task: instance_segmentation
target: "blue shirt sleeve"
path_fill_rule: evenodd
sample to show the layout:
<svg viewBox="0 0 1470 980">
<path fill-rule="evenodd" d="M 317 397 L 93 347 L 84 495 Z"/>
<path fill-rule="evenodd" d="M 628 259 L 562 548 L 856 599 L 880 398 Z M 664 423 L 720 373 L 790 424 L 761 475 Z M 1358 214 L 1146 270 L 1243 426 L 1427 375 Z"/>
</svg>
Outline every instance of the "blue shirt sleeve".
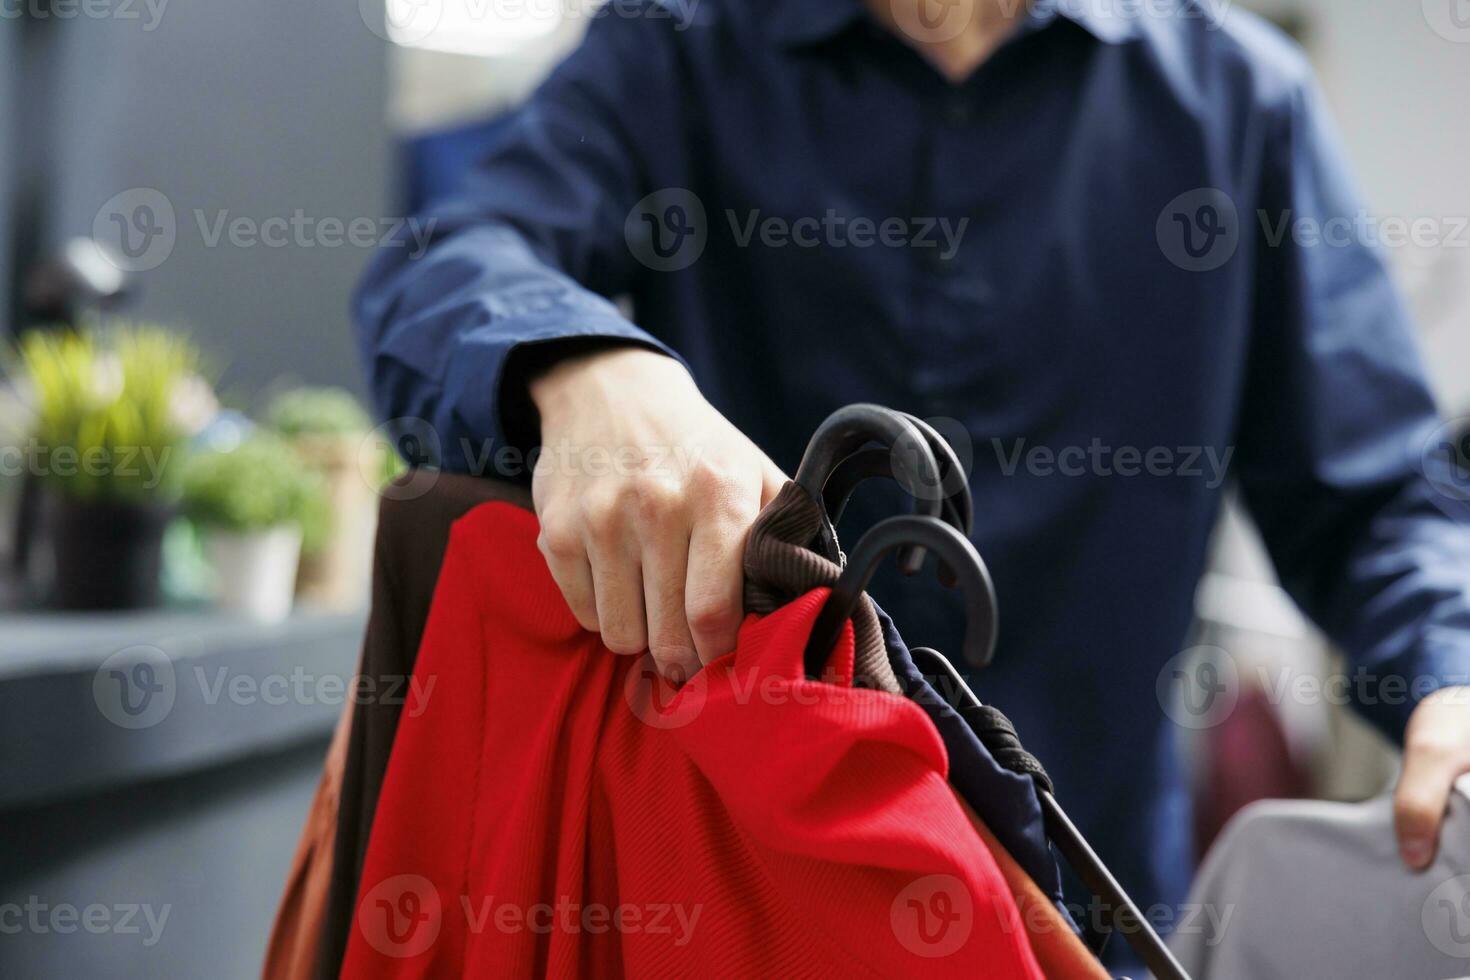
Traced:
<svg viewBox="0 0 1470 980">
<path fill-rule="evenodd" d="M 1241 218 L 1252 225 L 1257 266 L 1255 325 L 1236 457 L 1241 485 L 1285 588 L 1354 662 L 1348 690 L 1362 713 L 1393 738 L 1400 739 L 1409 714 L 1422 697 L 1441 685 L 1470 683 L 1470 512 L 1450 477 L 1443 428 L 1429 393 L 1406 313 L 1380 257 L 1379 229 L 1360 206 L 1316 90 L 1308 78 L 1275 111 L 1260 179 L 1259 212 Z"/>
<path fill-rule="evenodd" d="M 366 271 L 354 299 L 354 316 L 376 410 L 398 432 L 412 432 L 426 459 L 453 471 L 488 466 L 502 446 L 529 449 L 537 435 L 518 369 L 522 356 L 543 345 L 606 342 L 640 344 L 677 357 L 666 345 L 624 318 L 608 297 L 627 291 L 639 269 L 624 239 L 624 218 L 645 193 L 639 152 L 624 116 L 657 93 L 667 31 L 648 18 L 603 17 L 594 19 L 585 40 L 515 116 L 490 153 L 451 196 L 427 207 L 415 220 L 419 241 L 407 229 L 380 248 Z"/>
</svg>

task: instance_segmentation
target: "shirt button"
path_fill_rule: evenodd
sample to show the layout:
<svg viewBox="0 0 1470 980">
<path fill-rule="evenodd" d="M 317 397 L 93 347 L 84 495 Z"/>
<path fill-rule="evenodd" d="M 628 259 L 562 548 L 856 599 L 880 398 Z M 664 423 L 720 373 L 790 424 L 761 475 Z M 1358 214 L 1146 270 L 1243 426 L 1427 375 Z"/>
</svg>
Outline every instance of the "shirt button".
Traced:
<svg viewBox="0 0 1470 980">
<path fill-rule="evenodd" d="M 951 99 L 944 108 L 944 119 L 947 124 L 954 127 L 963 127 L 972 123 L 975 115 L 973 107 L 968 100 L 957 97 Z"/>
</svg>

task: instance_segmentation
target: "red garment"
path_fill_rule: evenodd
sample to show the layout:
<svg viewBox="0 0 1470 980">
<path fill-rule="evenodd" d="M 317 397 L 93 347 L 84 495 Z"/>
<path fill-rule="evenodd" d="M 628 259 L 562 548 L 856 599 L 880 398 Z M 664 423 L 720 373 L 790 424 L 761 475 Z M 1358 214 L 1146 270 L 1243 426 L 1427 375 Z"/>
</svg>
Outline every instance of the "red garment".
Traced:
<svg viewBox="0 0 1470 980">
<path fill-rule="evenodd" d="M 435 684 L 426 711 L 401 723 L 373 827 L 343 977 L 900 977 L 1042 977 L 1006 881 L 946 783 L 947 757 L 923 710 L 898 696 L 802 679 L 802 647 L 827 590 L 818 590 L 764 618 L 746 617 L 735 652 L 710 665 L 674 696 L 664 698 L 642 658 L 615 656 L 573 619 L 535 547 L 536 520 L 523 510 L 494 502 L 478 507 L 455 525 L 415 671 Z M 852 671 L 851 630 L 833 658 L 839 673 Z"/>
</svg>

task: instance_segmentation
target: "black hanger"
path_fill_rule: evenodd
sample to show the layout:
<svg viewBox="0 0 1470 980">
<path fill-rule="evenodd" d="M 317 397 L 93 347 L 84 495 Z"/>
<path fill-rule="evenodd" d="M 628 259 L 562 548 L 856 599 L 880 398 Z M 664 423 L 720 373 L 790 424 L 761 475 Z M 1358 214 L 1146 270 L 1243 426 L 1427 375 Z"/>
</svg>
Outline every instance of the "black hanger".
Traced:
<svg viewBox="0 0 1470 980">
<path fill-rule="evenodd" d="M 922 567 L 925 550 L 934 551 L 943 578 L 957 579 L 964 589 L 967 618 L 963 650 L 967 661 L 977 667 L 987 666 L 993 656 L 998 630 L 997 602 L 989 570 L 968 538 L 973 512 L 969 489 L 952 447 L 926 424 L 908 415 L 900 419 L 919 432 L 932 459 L 944 459 L 944 467 L 924 468 L 923 452 L 907 443 L 917 462 L 903 466 L 904 453 L 861 448 L 868 440 L 903 445 L 901 437 L 856 439 L 864 424 L 889 416 L 875 426 L 887 436 L 904 430 L 891 419 L 899 413 L 873 405 L 857 405 L 833 414 L 823 428 L 839 420 L 820 448 L 815 435 L 798 472 L 798 481 L 824 504 L 831 528 L 857 484 L 873 476 L 888 476 L 905 485 L 929 514 L 893 517 L 880 522 L 860 538 L 814 624 L 805 652 L 805 670 L 810 678 L 822 677 L 830 652 L 882 558 L 895 549 L 915 557 L 908 575 Z M 1085 884 L 1109 909 L 1112 923 L 1158 980 L 1190 980 L 1186 972 L 1056 800 L 1050 781 L 1039 762 L 1024 749 L 1005 715 L 981 702 L 952 663 L 935 649 L 914 647 L 912 654 L 946 676 L 942 694 L 1003 766 L 1033 779 L 1047 836 Z M 940 511 L 948 523 L 938 519 L 922 488 L 937 487 L 957 473 L 961 486 L 942 498 Z M 846 457 L 831 465 L 836 451 L 846 448 Z M 915 477 L 933 477 L 937 482 L 913 484 Z M 833 532 L 829 535 L 833 554 L 840 555 Z M 814 491 L 818 472 L 828 476 Z"/>
<path fill-rule="evenodd" d="M 943 507 L 942 515 L 945 521 L 968 535 L 973 531 L 973 501 L 963 467 L 951 444 L 926 422 L 908 413 L 898 413 L 918 429 L 933 452 L 939 465 L 938 478 L 940 483 L 924 491 L 939 496 Z M 841 461 L 831 473 L 823 489 L 824 506 L 833 526 L 839 523 L 847 503 L 857 486 L 869 478 L 896 478 L 892 451 L 875 448 L 858 450 Z"/>
<path fill-rule="evenodd" d="M 941 487 L 939 466 L 934 451 L 920 428 L 902 414 L 875 404 L 859 403 L 840 408 L 823 421 L 812 436 L 797 470 L 795 482 L 823 507 L 825 519 L 812 548 L 834 561 L 842 561 L 830 513 L 826 509 L 825 487 L 841 463 L 870 443 L 878 443 L 889 465 L 884 468 L 883 475 L 891 476 L 913 496 L 915 511 L 937 517 L 943 512 L 944 502 L 933 488 Z M 922 547 L 906 544 L 899 558 L 899 567 L 907 576 L 915 573 L 923 566 L 924 554 Z"/>
<path fill-rule="evenodd" d="M 1025 751 L 1008 720 L 997 710 L 985 707 L 950 661 L 936 650 L 914 647 L 913 655 L 946 674 L 946 700 L 958 711 L 1001 765 L 1033 778 L 1047 836 L 1086 885 L 1105 903 L 1115 929 L 1124 933 L 1125 939 L 1159 980 L 1189 980 L 1185 971 L 1060 805 L 1039 762 Z M 965 592 L 967 618 L 964 648 L 967 661 L 981 668 L 988 664 L 993 654 L 998 628 L 996 597 L 987 567 L 967 537 L 951 526 L 926 516 L 898 516 L 881 521 L 860 539 L 814 625 L 806 651 L 806 670 L 810 677 L 821 677 L 830 651 L 881 559 L 889 552 L 917 542 L 956 573 Z"/>
<path fill-rule="evenodd" d="M 973 529 L 973 502 L 964 469 L 950 443 L 926 422 L 908 413 L 898 413 L 918 429 L 937 459 L 939 484 L 921 489 L 922 493 L 940 496 L 942 519 L 968 536 Z M 847 504 L 859 484 L 873 478 L 897 479 L 893 450 L 871 447 L 859 450 L 841 461 L 829 476 L 823 489 L 823 502 L 830 524 L 835 528 L 840 521 Z M 941 561 L 937 575 L 943 587 L 952 588 L 957 584 L 955 573 Z M 901 574 L 912 575 L 918 571 L 918 565 L 900 563 Z"/>
<path fill-rule="evenodd" d="M 966 536 L 955 528 L 934 517 L 923 515 L 894 516 L 877 523 L 861 537 L 853 550 L 847 564 L 814 623 L 805 652 L 806 673 L 814 679 L 823 675 L 828 657 L 845 624 L 852 615 L 881 560 L 891 551 L 906 549 L 932 549 L 939 561 L 952 570 L 963 590 L 967 617 L 963 650 L 968 661 L 977 667 L 987 666 L 993 654 L 998 631 L 997 604 L 993 583 L 985 564 Z"/>
</svg>

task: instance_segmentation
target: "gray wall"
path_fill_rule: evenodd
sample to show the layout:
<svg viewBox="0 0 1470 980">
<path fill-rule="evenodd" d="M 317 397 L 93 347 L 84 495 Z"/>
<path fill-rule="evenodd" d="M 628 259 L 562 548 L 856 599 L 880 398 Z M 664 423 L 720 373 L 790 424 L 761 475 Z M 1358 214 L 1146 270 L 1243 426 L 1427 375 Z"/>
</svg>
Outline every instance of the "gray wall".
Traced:
<svg viewBox="0 0 1470 980">
<path fill-rule="evenodd" d="M 209 244 L 197 217 L 211 225 L 222 211 L 256 224 L 301 213 L 312 219 L 384 218 L 390 189 L 389 149 L 384 124 L 386 43 L 367 28 L 356 3 L 294 0 L 164 0 L 157 18 L 138 0 L 139 20 L 73 18 L 49 21 L 46 103 L 22 105 L 30 131 L 47 135 L 55 189 L 45 234 L 50 243 L 91 233 L 100 208 L 119 192 L 148 187 L 164 194 L 175 211 L 176 244 L 161 265 L 138 273 L 144 291 L 138 314 L 190 326 L 213 357 L 227 389 L 250 393 L 275 380 L 359 383 L 346 309 L 349 292 L 368 250 L 346 244 L 331 248 L 312 232 L 307 245 Z M 38 112 L 55 119 L 55 125 L 38 125 Z"/>
<path fill-rule="evenodd" d="M 11 212 L 16 148 L 18 141 L 16 102 L 18 95 L 19 52 L 18 45 L 20 26 L 14 20 L 0 20 L 0 284 L 10 283 Z M 0 337 L 5 336 L 9 325 L 10 302 L 8 297 L 0 295 Z"/>
</svg>

